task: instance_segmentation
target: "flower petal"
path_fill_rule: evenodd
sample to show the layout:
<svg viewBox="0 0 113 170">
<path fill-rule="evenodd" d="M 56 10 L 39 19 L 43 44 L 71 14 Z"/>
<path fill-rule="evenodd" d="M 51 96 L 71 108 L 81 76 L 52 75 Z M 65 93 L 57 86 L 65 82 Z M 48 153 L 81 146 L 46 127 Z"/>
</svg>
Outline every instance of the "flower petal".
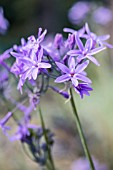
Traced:
<svg viewBox="0 0 113 170">
<path fill-rule="evenodd" d="M 78 73 L 80 73 L 88 66 L 89 62 L 90 61 L 85 61 L 84 63 L 77 65 L 77 69 L 76 67 L 75 71 L 76 75 Z"/>
<path fill-rule="evenodd" d="M 99 47 L 97 48 L 96 48 L 90 51 L 89 54 L 92 55 L 99 53 L 101 51 L 106 49 L 106 47 Z"/>
<path fill-rule="evenodd" d="M 80 50 L 83 51 L 84 49 L 84 48 L 83 44 L 78 35 L 76 35 L 75 39 L 76 37 L 76 43 Z"/>
<path fill-rule="evenodd" d="M 38 63 L 38 68 L 51 68 L 51 65 L 49 63 L 41 62 L 42 63 Z"/>
<path fill-rule="evenodd" d="M 57 83 L 61 83 L 67 81 L 71 80 L 70 79 L 70 76 L 67 74 L 60 76 L 54 81 Z"/>
<path fill-rule="evenodd" d="M 58 67 L 59 67 L 62 72 L 66 73 L 70 73 L 70 71 L 68 67 L 63 64 L 59 62 L 55 62 Z"/>
<path fill-rule="evenodd" d="M 98 66 L 100 66 L 100 65 L 96 59 L 92 56 L 87 56 L 88 59 L 92 61 L 92 62 Z"/>
<path fill-rule="evenodd" d="M 87 77 L 81 74 L 77 74 L 79 75 L 76 75 L 76 78 L 87 83 L 92 83 L 90 79 Z"/>
</svg>

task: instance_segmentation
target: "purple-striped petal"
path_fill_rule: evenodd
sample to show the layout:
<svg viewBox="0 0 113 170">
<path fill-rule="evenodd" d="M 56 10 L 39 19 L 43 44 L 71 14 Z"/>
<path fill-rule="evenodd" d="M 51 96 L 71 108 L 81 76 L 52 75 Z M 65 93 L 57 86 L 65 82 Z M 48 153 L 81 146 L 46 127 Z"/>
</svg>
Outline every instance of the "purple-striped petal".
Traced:
<svg viewBox="0 0 113 170">
<path fill-rule="evenodd" d="M 92 61 L 92 62 L 98 66 L 100 66 L 99 62 L 92 56 L 87 56 L 88 59 Z"/>
<path fill-rule="evenodd" d="M 81 51 L 79 50 L 69 50 L 71 51 L 67 52 L 67 55 L 76 56 L 76 55 L 80 55 L 81 53 Z"/>
<path fill-rule="evenodd" d="M 83 44 L 78 35 L 76 35 L 76 43 L 80 50 L 83 51 L 84 49 L 84 48 Z"/>
<path fill-rule="evenodd" d="M 106 47 L 99 47 L 94 49 L 89 52 L 89 55 L 93 55 L 99 53 L 101 51 L 106 49 Z"/>
<path fill-rule="evenodd" d="M 89 28 L 88 23 L 85 23 L 85 29 L 88 35 L 92 34 L 91 33 Z"/>
<path fill-rule="evenodd" d="M 98 39 L 102 41 L 108 40 L 110 37 L 109 33 L 108 35 L 98 36 Z"/>
<path fill-rule="evenodd" d="M 79 73 L 80 73 L 88 66 L 89 62 L 90 61 L 85 61 L 84 63 L 77 65 L 77 68 L 75 70 L 76 74 Z"/>
<path fill-rule="evenodd" d="M 70 70 L 74 70 L 75 68 L 75 64 L 76 66 L 74 57 L 70 56 L 68 60 L 68 65 L 70 69 Z"/>
<path fill-rule="evenodd" d="M 60 76 L 54 81 L 57 83 L 61 83 L 67 81 L 71 80 L 70 79 L 70 76 L 67 74 Z"/>
<path fill-rule="evenodd" d="M 79 74 L 77 75 L 76 76 L 77 79 L 87 83 L 92 83 L 92 82 L 89 78 L 84 76 L 85 75 Z"/>
<path fill-rule="evenodd" d="M 93 45 L 93 40 L 90 38 L 86 41 L 85 48 L 86 49 L 89 51 L 90 51 Z"/>
<path fill-rule="evenodd" d="M 59 62 L 55 62 L 56 64 L 62 72 L 67 73 L 69 74 L 70 72 L 69 68 L 63 64 Z"/>
<path fill-rule="evenodd" d="M 49 63 L 41 62 L 42 63 L 38 63 L 38 68 L 51 68 L 51 65 Z"/>
</svg>

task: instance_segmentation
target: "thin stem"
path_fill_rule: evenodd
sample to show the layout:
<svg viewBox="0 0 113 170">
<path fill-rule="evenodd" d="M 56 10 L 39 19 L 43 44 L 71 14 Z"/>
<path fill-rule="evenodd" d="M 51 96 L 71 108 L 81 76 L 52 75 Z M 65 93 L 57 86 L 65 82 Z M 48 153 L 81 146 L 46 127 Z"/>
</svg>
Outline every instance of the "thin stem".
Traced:
<svg viewBox="0 0 113 170">
<path fill-rule="evenodd" d="M 55 170 L 54 162 L 51 154 L 51 148 L 49 146 L 48 138 L 47 138 L 45 125 L 42 114 L 41 109 L 39 106 L 39 112 L 42 126 L 44 132 L 44 136 L 46 141 L 48 153 L 49 160 L 51 164 L 52 170 Z"/>
<path fill-rule="evenodd" d="M 82 128 L 81 123 L 79 119 L 75 104 L 72 92 L 72 89 L 70 89 L 71 100 L 70 98 L 71 102 L 71 106 L 72 105 L 73 112 L 75 116 L 76 125 L 78 130 L 82 145 L 86 156 L 89 162 L 91 170 L 95 170 L 95 168 L 90 154 L 86 141 Z"/>
</svg>

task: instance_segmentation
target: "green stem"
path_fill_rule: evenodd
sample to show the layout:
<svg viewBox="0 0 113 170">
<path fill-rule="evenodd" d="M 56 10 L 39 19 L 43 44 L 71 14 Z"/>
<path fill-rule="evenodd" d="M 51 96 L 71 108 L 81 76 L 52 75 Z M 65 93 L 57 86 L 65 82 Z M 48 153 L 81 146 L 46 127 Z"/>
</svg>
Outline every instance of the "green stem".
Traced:
<svg viewBox="0 0 113 170">
<path fill-rule="evenodd" d="M 42 114 L 41 109 L 39 106 L 39 112 L 42 126 L 44 133 L 45 140 L 47 145 L 48 154 L 49 160 L 50 161 L 52 170 L 55 170 L 54 162 L 51 154 L 51 148 L 49 146 L 48 138 L 47 138 L 45 125 Z"/>
<path fill-rule="evenodd" d="M 82 128 L 81 123 L 79 119 L 75 104 L 72 92 L 72 89 L 70 89 L 71 100 L 70 98 L 71 102 L 71 106 L 72 105 L 73 112 L 75 116 L 76 125 L 78 130 L 82 145 L 86 156 L 89 162 L 91 170 L 95 170 L 95 168 L 90 154 L 86 141 Z"/>
</svg>

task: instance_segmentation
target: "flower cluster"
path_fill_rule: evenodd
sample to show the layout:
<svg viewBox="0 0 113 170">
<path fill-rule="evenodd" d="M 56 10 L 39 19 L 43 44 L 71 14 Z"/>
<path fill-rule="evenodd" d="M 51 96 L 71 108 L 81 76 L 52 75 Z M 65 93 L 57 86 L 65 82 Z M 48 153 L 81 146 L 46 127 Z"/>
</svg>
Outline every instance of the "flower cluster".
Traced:
<svg viewBox="0 0 113 170">
<path fill-rule="evenodd" d="M 18 85 L 18 89 L 22 90 L 22 86 L 27 82 L 37 87 L 37 91 L 38 95 L 47 90 L 51 85 L 48 84 L 49 78 L 55 79 L 55 83 L 64 83 L 66 89 L 73 87 L 76 92 L 83 98 L 83 94 L 89 95 L 89 91 L 92 91 L 91 84 L 91 80 L 87 76 L 86 69 L 91 61 L 98 66 L 100 65 L 94 55 L 106 49 L 106 47 L 112 48 L 112 45 L 108 44 L 105 40 L 106 40 L 110 37 L 109 35 L 99 36 L 90 31 L 88 24 L 86 23 L 84 27 L 78 31 L 68 28 L 63 29 L 68 35 L 67 39 L 64 39 L 62 34 L 56 34 L 55 38 L 54 38 L 53 42 L 48 42 L 48 44 L 44 46 L 44 40 L 47 30 L 42 33 L 41 27 L 38 32 L 37 40 L 34 36 L 30 36 L 26 42 L 23 38 L 21 41 L 21 46 L 14 45 L 13 50 L 10 54 L 16 58 L 16 59 L 10 71 L 20 78 Z M 50 88 L 54 90 L 56 87 Z M 62 90 L 59 90 L 60 95 Z M 45 82 L 47 83 L 45 88 Z M 41 78 L 42 76 L 42 80 L 40 80 Z M 82 39 L 84 42 L 83 44 Z M 41 86 L 40 83 L 38 83 L 41 82 Z"/>
<path fill-rule="evenodd" d="M 88 76 L 86 70 L 90 63 L 91 62 L 98 66 L 100 65 L 95 56 L 98 53 L 108 48 L 112 48 L 113 46 L 105 41 L 109 39 L 110 35 L 98 36 L 94 33 L 90 31 L 88 24 L 86 23 L 79 31 L 68 28 L 64 28 L 64 32 L 67 34 L 67 38 L 64 38 L 62 34 L 57 33 L 54 38 L 51 42 L 45 43 L 45 37 L 47 33 L 47 30 L 42 31 L 42 28 L 39 28 L 37 37 L 32 35 L 26 40 L 22 37 L 20 46 L 15 45 L 11 48 L 5 51 L 0 57 L 0 65 L 6 69 L 8 73 L 3 75 L 4 76 L 0 78 L 0 82 L 4 83 L 7 82 L 9 74 L 12 74 L 15 82 L 18 82 L 17 89 L 22 93 L 26 94 L 27 99 L 27 105 L 29 102 L 29 107 L 17 101 L 9 94 L 5 96 L 5 100 L 12 103 L 15 107 L 12 111 L 8 112 L 4 118 L 0 120 L 0 126 L 2 130 L 8 137 L 11 141 L 19 140 L 23 144 L 27 144 L 33 156 L 35 161 L 41 165 L 45 165 L 48 161 L 46 160 L 49 159 L 52 163 L 51 154 L 51 148 L 53 144 L 53 134 L 49 130 L 45 128 L 42 119 L 42 127 L 36 126 L 38 125 L 31 124 L 32 112 L 37 106 L 40 102 L 40 97 L 45 94 L 46 91 L 50 89 L 64 97 L 64 98 L 69 99 L 73 96 L 69 93 L 71 87 L 82 98 L 86 95 L 90 96 L 89 92 L 93 90 L 91 86 L 92 82 Z M 8 131 L 12 128 L 6 125 L 11 117 L 16 121 L 18 127 L 16 133 L 11 137 L 9 136 Z M 15 115 L 16 109 L 22 112 L 24 116 L 17 118 Z M 11 66 L 8 61 L 11 55 L 15 59 L 13 64 Z M 64 88 L 63 89 L 57 84 L 63 84 Z M 0 85 L 0 90 L 4 91 Z M 53 168 L 55 166 L 51 163 Z"/>
</svg>

